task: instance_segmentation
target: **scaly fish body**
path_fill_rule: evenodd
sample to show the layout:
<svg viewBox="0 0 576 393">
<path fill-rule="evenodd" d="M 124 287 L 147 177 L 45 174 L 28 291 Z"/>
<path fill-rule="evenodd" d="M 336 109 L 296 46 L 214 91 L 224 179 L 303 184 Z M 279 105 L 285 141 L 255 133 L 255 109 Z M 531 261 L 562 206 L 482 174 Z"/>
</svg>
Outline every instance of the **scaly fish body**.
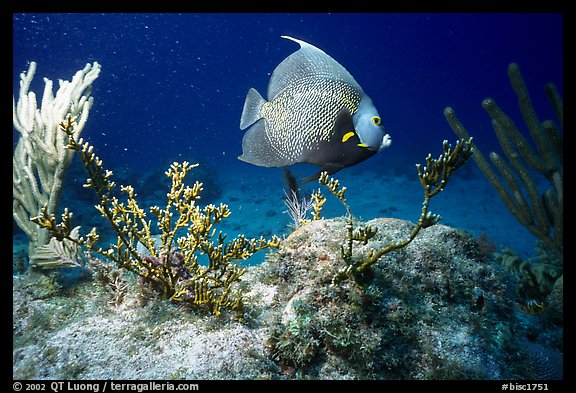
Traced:
<svg viewBox="0 0 576 393">
<path fill-rule="evenodd" d="M 276 69 L 272 75 L 268 88 L 269 101 L 264 100 L 255 89 L 250 89 L 246 98 L 240 126 L 242 130 L 251 125 L 243 139 L 243 154 L 238 159 L 260 166 L 275 167 L 286 166 L 298 163 L 312 163 L 331 173 L 364 160 L 391 144 L 391 139 L 382 127 L 380 118 L 370 99 L 345 68 L 321 50 L 305 42 L 285 36 L 301 45 L 301 49 L 286 58 Z"/>
<path fill-rule="evenodd" d="M 346 108 L 353 114 L 357 110 L 361 95 L 349 85 L 340 81 L 328 79 L 309 79 L 298 84 L 296 89 L 285 89 L 273 100 L 262 105 L 260 115 L 266 120 L 265 125 L 266 133 L 277 156 L 284 159 L 281 166 L 302 162 L 320 165 L 324 162 L 315 162 L 314 152 L 319 149 L 319 141 L 329 141 L 338 112 L 342 107 Z M 311 107 L 315 107 L 315 112 L 307 109 Z"/>
</svg>

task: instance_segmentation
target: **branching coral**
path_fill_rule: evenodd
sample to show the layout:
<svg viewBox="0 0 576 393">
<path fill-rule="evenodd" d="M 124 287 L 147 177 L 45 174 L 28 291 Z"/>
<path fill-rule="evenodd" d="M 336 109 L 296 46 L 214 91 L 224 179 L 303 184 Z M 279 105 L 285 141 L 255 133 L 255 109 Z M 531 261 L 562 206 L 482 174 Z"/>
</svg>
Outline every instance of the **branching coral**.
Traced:
<svg viewBox="0 0 576 393">
<path fill-rule="evenodd" d="M 443 153 L 436 160 L 429 154 L 426 158 L 426 166 L 416 165 L 420 181 L 424 189 L 424 199 L 420 217 L 415 227 L 405 240 L 398 242 L 394 242 L 379 250 L 372 250 L 365 259 L 353 260 L 353 242 L 358 241 L 365 244 L 377 234 L 377 230 L 369 226 L 354 229 L 351 210 L 345 199 L 346 187 L 340 187 L 339 181 L 328 177 L 328 173 L 324 172 L 320 175 L 319 183 L 327 188 L 335 197 L 339 199 L 346 209 L 347 213 L 347 228 L 348 238 L 346 248 L 342 247 L 342 257 L 349 263 L 348 267 L 340 271 L 333 279 L 333 285 L 354 275 L 360 274 L 379 260 L 383 255 L 406 246 L 416 237 L 420 230 L 435 225 L 441 217 L 428 211 L 430 199 L 443 190 L 453 172 L 462 166 L 470 158 L 473 150 L 471 137 L 457 141 L 454 149 L 447 141 L 443 141 Z M 317 197 L 313 200 L 323 200 Z"/>
<path fill-rule="evenodd" d="M 337 198 L 338 198 L 345 208 L 347 212 L 347 221 L 346 228 L 348 235 L 347 245 L 346 250 L 343 246 L 341 249 L 341 253 L 343 257 L 347 262 L 351 263 L 352 253 L 353 241 L 360 241 L 365 245 L 369 239 L 376 235 L 377 231 L 369 226 L 364 227 L 354 230 L 352 218 L 353 218 L 351 210 L 345 198 L 346 187 L 340 187 L 339 181 L 333 178 L 329 178 L 327 172 L 322 172 L 319 178 L 319 183 L 324 186 Z"/>
<path fill-rule="evenodd" d="M 326 202 L 326 198 L 322 195 L 320 189 L 317 190 L 317 191 L 311 194 L 312 206 L 313 210 L 312 215 L 314 220 L 318 220 L 321 219 L 321 211 L 325 202 Z"/>
<path fill-rule="evenodd" d="M 225 235 L 220 232 L 215 240 L 215 226 L 230 215 L 229 207 L 224 204 L 217 206 L 210 204 L 202 208 L 196 204 L 202 190 L 202 184 L 197 182 L 191 187 L 184 184 L 184 179 L 189 170 L 197 166 L 186 163 L 173 163 L 166 173 L 172 182 L 165 208 L 155 206 L 150 209 L 156 220 L 161 233 L 158 246 L 156 238 L 152 236 L 152 222 L 148 219 L 145 211 L 139 207 L 134 190 L 131 186 L 120 186 L 121 190 L 126 196 L 126 201 L 122 202 L 112 194 L 116 185 L 111 179 L 112 172 L 103 168 L 102 162 L 93 152 L 93 147 L 75 138 L 75 120 L 69 117 L 59 125 L 68 138 L 67 148 L 78 154 L 86 170 L 88 177 L 85 187 L 94 189 L 100 202 L 96 208 L 111 224 L 117 236 L 117 243 L 107 250 L 97 246 L 99 237 L 94 229 L 85 237 L 72 237 L 71 213 L 65 210 L 60 223 L 45 207 L 33 221 L 50 232 L 55 239 L 69 241 L 86 248 L 114 261 L 117 265 L 139 276 L 142 282 L 150 285 L 165 298 L 199 307 L 207 308 L 217 316 L 223 308 L 234 311 L 239 319 L 243 313 L 242 293 L 234 287 L 246 270 L 232 262 L 246 259 L 259 250 L 279 246 L 281 240 L 275 236 L 271 239 L 247 239 L 241 235 L 227 243 Z M 207 265 L 202 265 L 197 259 L 201 253 L 209 259 Z M 142 255 L 137 249 L 140 242 L 150 255 Z"/>
</svg>

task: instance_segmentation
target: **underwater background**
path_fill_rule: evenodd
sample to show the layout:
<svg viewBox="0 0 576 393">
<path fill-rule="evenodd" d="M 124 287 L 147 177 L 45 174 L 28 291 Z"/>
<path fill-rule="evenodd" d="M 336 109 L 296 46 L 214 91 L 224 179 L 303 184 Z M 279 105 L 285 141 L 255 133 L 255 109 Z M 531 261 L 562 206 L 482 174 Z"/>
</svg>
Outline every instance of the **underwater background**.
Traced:
<svg viewBox="0 0 576 393">
<path fill-rule="evenodd" d="M 243 133 L 238 127 L 246 93 L 251 86 L 265 93 L 271 72 L 287 56 L 299 48 L 293 42 L 279 38 L 285 34 L 312 43 L 344 65 L 373 100 L 393 141 L 391 148 L 335 176 L 350 189 L 348 199 L 354 213 L 362 218 L 389 217 L 418 220 L 421 194 L 414 164 L 422 162 L 428 153 L 438 156 L 444 139 L 454 143 L 457 139 L 443 116 L 443 108 L 452 106 L 483 153 L 501 150 L 481 101 L 491 96 L 523 131 L 527 133 L 505 70 L 511 61 L 519 64 L 540 119 L 554 117 L 542 88 L 552 81 L 563 95 L 563 20 L 560 14 L 159 14 L 40 14 L 13 15 L 13 92 L 18 92 L 19 74 L 27 69 L 30 60 L 39 63 L 31 91 L 43 92 L 43 78 L 69 80 L 76 71 L 97 60 L 102 66 L 102 73 L 93 86 L 94 107 L 82 136 L 94 145 L 106 168 L 114 170 L 116 183 L 132 184 L 141 197 L 158 191 L 160 206 L 165 192 L 157 189 L 170 163 L 185 160 L 202 165 L 205 203 L 223 201 L 231 205 L 230 231 L 254 236 L 286 233 L 291 218 L 284 213 L 284 182 L 281 169 L 257 167 L 238 160 Z M 431 209 L 443 217 L 442 223 L 489 236 L 496 244 L 508 246 L 524 257 L 533 254 L 535 239 L 511 215 L 473 163 L 468 164 L 433 203 Z M 69 172 L 61 206 L 71 206 L 78 224 L 100 226 L 90 193 L 82 189 L 83 171 Z M 293 170 L 301 177 L 311 175 L 317 167 L 298 164 Z M 14 224 L 16 241 L 26 241 L 17 228 Z M 343 214 L 338 209 L 328 216 Z M 137 184 L 146 177 L 149 183 Z M 18 139 L 14 129 L 14 147 Z"/>
<path fill-rule="evenodd" d="M 298 49 L 295 43 L 279 38 L 283 34 L 304 40 L 324 50 L 350 72 L 374 102 L 394 143 L 378 155 L 334 175 L 349 189 L 348 201 L 355 215 L 361 218 L 391 217 L 417 221 L 421 205 L 421 191 L 414 164 L 423 162 L 428 153 L 439 156 L 443 139 L 454 143 L 457 139 L 443 115 L 443 108 L 452 106 L 483 153 L 501 150 L 481 100 L 492 97 L 529 138 L 506 72 L 509 63 L 518 62 L 540 120 L 555 117 L 542 89 L 547 82 L 554 82 L 563 96 L 563 19 L 561 14 L 459 14 L 455 13 L 353 14 L 207 14 L 92 14 L 41 14 L 13 14 L 13 92 L 17 95 L 20 72 L 26 71 L 31 60 L 39 64 L 30 90 L 41 94 L 44 86 L 42 78 L 70 80 L 74 72 L 95 61 L 102 65 L 102 73 L 93 85 L 94 105 L 82 136 L 91 143 L 118 184 L 132 184 L 145 206 L 164 204 L 167 181 L 163 173 L 174 160 L 201 164 L 189 177 L 204 181 L 203 203 L 228 203 L 233 213 L 221 229 L 234 235 L 242 233 L 252 237 L 288 234 L 291 221 L 283 201 L 285 185 L 281 169 L 258 167 L 238 160 L 243 132 L 238 126 L 246 93 L 251 86 L 264 94 L 272 71 L 284 58 Z M 533 256 L 536 239 L 511 215 L 473 162 L 457 173 L 443 194 L 432 201 L 431 210 L 443 217 L 441 223 L 463 229 L 477 236 L 486 234 L 499 248 L 507 246 L 523 257 Z M 85 227 L 98 226 L 105 235 L 106 225 L 93 208 L 96 200 L 89 190 L 83 189 L 84 175 L 77 159 L 67 176 L 60 207 L 68 206 L 75 214 L 74 223 Z M 297 176 L 304 177 L 316 172 L 316 166 L 301 164 L 292 168 Z M 337 202 L 327 207 L 325 217 L 339 216 L 344 213 Z M 26 243 L 26 236 L 14 225 L 14 247 Z M 13 130 L 14 147 L 19 135 Z M 310 182 L 308 191 L 318 186 Z"/>
<path fill-rule="evenodd" d="M 346 200 L 354 216 L 379 232 L 368 244 L 354 243 L 355 259 L 405 236 L 422 211 L 422 188 L 414 165 L 441 154 L 444 139 L 454 145 L 458 139 L 443 115 L 444 107 L 452 107 L 484 155 L 502 150 L 481 100 L 491 96 L 532 143 L 507 73 L 509 63 L 518 63 L 539 120 L 557 119 L 543 89 L 551 81 L 563 97 L 563 15 L 551 13 L 462 14 L 458 13 L 291 14 L 237 13 L 125 13 L 13 13 L 13 95 L 18 96 L 20 76 L 33 60 L 38 65 L 30 90 L 41 96 L 45 78 L 68 80 L 88 63 L 98 62 L 103 70 L 92 85 L 93 106 L 81 136 L 90 143 L 117 185 L 133 185 L 141 208 L 165 205 L 171 181 L 163 174 L 175 160 L 201 164 L 187 175 L 187 185 L 198 179 L 204 186 L 199 205 L 226 203 L 232 215 L 215 227 L 231 237 L 282 237 L 280 250 L 259 252 L 243 263 L 251 266 L 236 285 L 247 306 L 236 317 L 164 301 L 137 277 L 100 260 L 90 259 L 83 269 L 67 268 L 58 271 L 26 269 L 28 237 L 13 223 L 13 379 L 456 379 L 563 380 L 563 278 L 555 276 L 544 293 L 533 298 L 531 276 L 512 269 L 523 260 L 546 280 L 546 258 L 538 254 L 537 241 L 510 213 L 472 159 L 455 173 L 444 191 L 430 202 L 430 211 L 443 217 L 439 224 L 422 230 L 405 249 L 385 254 L 368 272 L 332 284 L 351 260 L 344 255 L 347 228 L 353 226 L 338 198 L 328 196 L 321 219 L 295 229 L 284 200 L 287 186 L 281 169 L 255 166 L 239 160 L 244 132 L 238 127 L 247 91 L 253 87 L 265 96 L 272 71 L 299 47 L 281 35 L 308 41 L 328 54 L 349 71 L 376 106 L 393 145 L 361 163 L 332 175 L 347 189 Z M 96 226 L 103 242 L 116 242 L 109 224 L 93 207 L 99 202 L 92 189 L 82 188 L 87 176 L 77 156 L 73 158 L 58 207 L 74 212 L 72 226 L 81 225 L 83 235 Z M 290 168 L 299 179 L 315 174 L 317 167 L 301 163 Z M 541 193 L 550 185 L 538 172 L 533 175 Z M 301 195 L 307 196 L 320 186 L 314 181 L 302 186 Z M 13 129 L 13 149 L 20 134 Z"/>
</svg>

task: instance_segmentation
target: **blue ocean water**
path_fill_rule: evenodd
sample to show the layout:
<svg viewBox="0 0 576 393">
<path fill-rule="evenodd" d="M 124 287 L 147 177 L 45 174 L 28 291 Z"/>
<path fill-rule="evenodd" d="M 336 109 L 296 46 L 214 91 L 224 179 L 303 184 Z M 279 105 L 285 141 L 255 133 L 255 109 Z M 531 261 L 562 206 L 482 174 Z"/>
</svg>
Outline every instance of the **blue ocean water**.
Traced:
<svg viewBox="0 0 576 393">
<path fill-rule="evenodd" d="M 494 98 L 527 135 L 506 71 L 509 63 L 518 62 L 540 119 L 555 118 L 542 89 L 547 82 L 554 82 L 563 95 L 563 19 L 561 14 L 416 14 L 207 14 L 13 14 L 13 92 L 18 93 L 19 74 L 27 69 L 30 60 L 39 63 L 31 90 L 42 93 L 44 76 L 52 80 L 68 79 L 86 64 L 96 61 L 103 65 L 101 74 L 92 87 L 95 103 L 82 136 L 93 145 L 106 166 L 123 180 L 132 181 L 140 196 L 158 204 L 166 191 L 159 179 L 172 161 L 187 161 L 201 164 L 207 203 L 228 202 L 234 214 L 223 230 L 255 236 L 288 233 L 289 217 L 284 213 L 284 183 L 280 169 L 256 167 L 238 160 L 243 133 L 238 126 L 246 92 L 252 86 L 265 95 L 270 74 L 281 61 L 299 47 L 293 42 L 279 38 L 283 34 L 304 40 L 320 48 L 346 67 L 375 103 L 393 140 L 392 147 L 356 166 L 343 170 L 334 176 L 349 188 L 348 199 L 355 215 L 366 219 L 388 216 L 417 221 L 421 205 L 421 190 L 414 167 L 429 153 L 438 156 L 444 139 L 455 142 L 457 138 L 444 118 L 442 109 L 452 105 L 483 153 L 501 150 L 481 101 L 488 96 Z M 444 194 L 433 200 L 431 210 L 444 216 L 442 222 L 478 234 L 487 234 L 497 245 L 510 247 L 525 256 L 533 255 L 535 238 L 519 225 L 472 162 L 453 177 Z M 68 177 L 62 205 L 72 206 L 80 226 L 99 225 L 92 195 L 81 189 L 82 172 L 72 169 Z M 301 164 L 294 169 L 296 174 L 307 177 L 317 168 Z M 327 217 L 344 214 L 337 202 L 326 210 Z M 15 226 L 15 239 L 23 239 Z M 19 135 L 14 131 L 14 146 Z"/>
</svg>

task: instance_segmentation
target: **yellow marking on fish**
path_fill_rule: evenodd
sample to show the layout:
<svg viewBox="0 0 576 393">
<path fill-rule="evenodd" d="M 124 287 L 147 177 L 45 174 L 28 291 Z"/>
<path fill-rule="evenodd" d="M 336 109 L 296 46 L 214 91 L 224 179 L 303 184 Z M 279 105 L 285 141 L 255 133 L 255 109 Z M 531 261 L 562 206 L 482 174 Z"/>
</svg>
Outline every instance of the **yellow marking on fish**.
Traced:
<svg viewBox="0 0 576 393">
<path fill-rule="evenodd" d="M 357 146 L 365 148 L 366 148 L 370 147 L 368 145 L 364 143 L 361 143 L 357 145 Z"/>
<path fill-rule="evenodd" d="M 353 132 L 349 132 L 347 133 L 342 137 L 342 141 L 343 143 L 347 141 L 350 138 L 356 134 Z"/>
</svg>

